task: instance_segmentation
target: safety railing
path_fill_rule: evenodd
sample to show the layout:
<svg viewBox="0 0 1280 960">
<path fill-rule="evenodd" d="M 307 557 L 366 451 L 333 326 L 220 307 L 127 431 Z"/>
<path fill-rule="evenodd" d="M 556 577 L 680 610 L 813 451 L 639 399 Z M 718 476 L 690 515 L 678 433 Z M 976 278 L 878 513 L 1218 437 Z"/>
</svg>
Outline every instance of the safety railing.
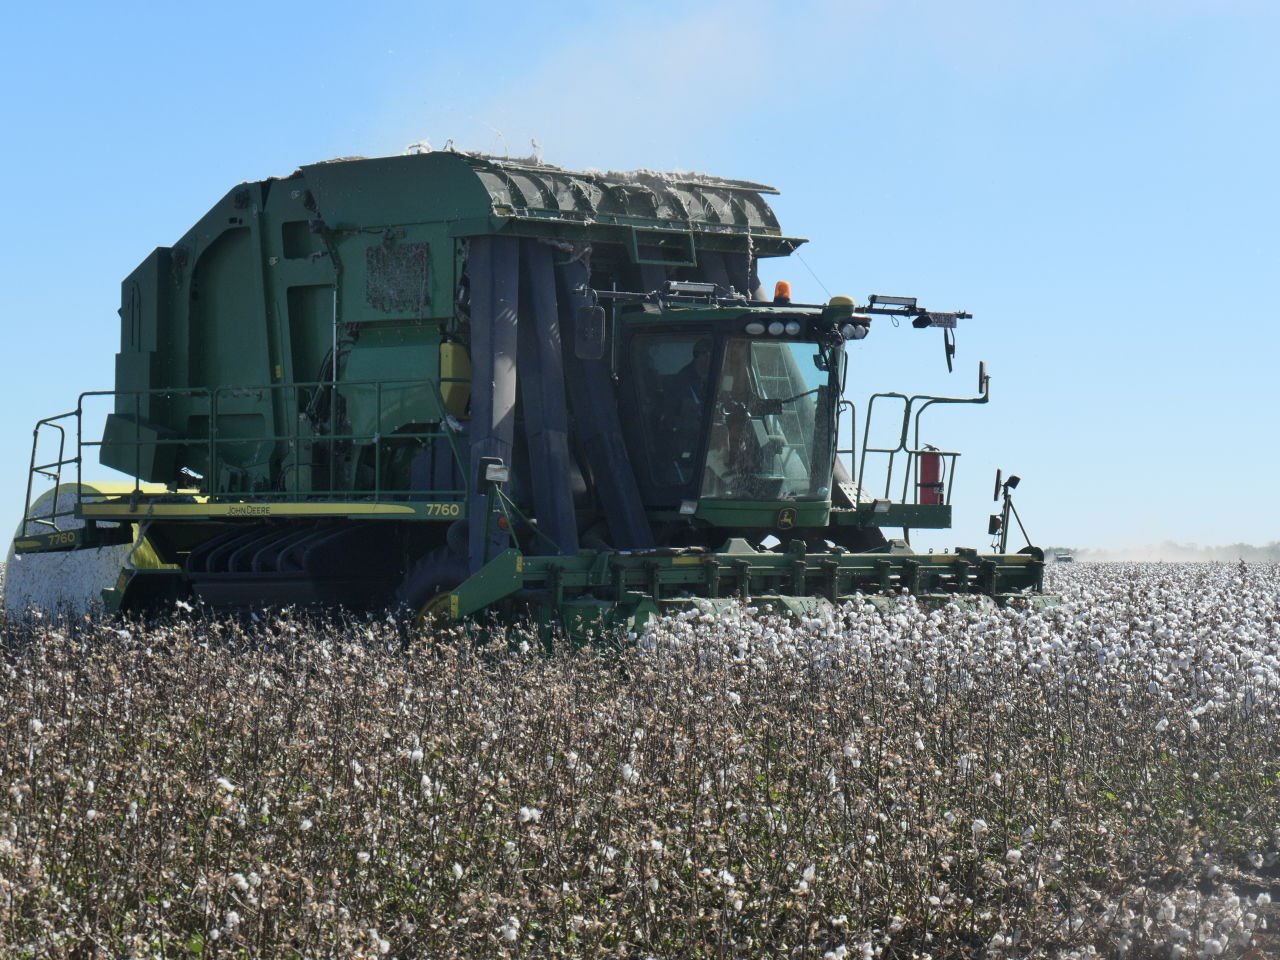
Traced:
<svg viewBox="0 0 1280 960">
<path fill-rule="evenodd" d="M 59 415 L 39 420 L 34 429 L 21 535 L 26 536 L 47 532 L 61 531 L 60 521 L 75 517 L 76 503 L 62 504 L 63 470 L 77 462 L 78 457 L 70 458 L 66 457 L 67 427 L 63 422 L 76 417 L 78 435 L 78 411 L 70 411 Z M 44 477 L 46 481 L 52 483 L 52 496 L 47 513 L 32 515 L 33 502 L 32 493 L 37 477 Z M 37 459 L 41 457 L 41 440 L 42 433 L 56 437 L 57 455 L 53 460 L 37 463 Z"/>
<path fill-rule="evenodd" d="M 868 455 L 886 456 L 883 499 L 892 499 L 896 469 L 901 468 L 901 494 L 898 503 L 935 506 L 950 505 L 959 451 L 943 450 L 921 442 L 921 419 L 926 411 L 937 405 L 982 404 L 988 401 L 985 373 L 980 373 L 980 396 L 966 398 L 884 392 L 873 394 L 868 401 L 863 433 L 863 444 L 855 479 L 861 496 L 871 495 L 867 485 Z M 875 406 L 877 401 L 892 400 L 902 402 L 902 414 L 896 442 L 893 446 L 871 446 L 870 441 Z M 837 452 L 852 455 L 856 449 L 856 414 L 852 404 L 847 404 L 851 412 L 851 447 Z"/>
<path fill-rule="evenodd" d="M 465 381 L 446 378 L 441 380 L 327 381 L 205 388 L 161 388 L 131 391 L 87 391 L 80 394 L 75 410 L 39 421 L 34 432 L 23 530 L 33 523 L 56 532 L 62 520 L 74 516 L 85 496 L 82 488 L 85 456 L 108 445 L 116 449 L 112 463 L 122 471 L 131 463 L 134 496 L 143 494 L 144 465 L 158 457 L 172 458 L 173 468 L 165 482 L 172 493 L 197 494 L 212 502 L 312 502 L 333 500 L 375 502 L 422 500 L 462 504 L 469 494 L 469 480 L 455 430 L 449 426 L 441 384 Z M 446 454 L 450 462 L 432 471 L 461 480 L 446 486 L 413 483 L 413 456 L 429 451 L 432 458 Z M 85 436 L 86 409 L 107 398 L 122 425 L 109 437 L 95 432 L 96 440 Z M 422 411 L 422 391 L 431 391 L 434 419 L 420 422 L 430 429 L 403 429 L 405 410 Z M 54 487 L 50 510 L 33 513 L 35 484 L 42 479 Z M 180 417 L 187 429 L 167 429 L 174 418 L 152 413 L 153 406 L 176 403 L 183 406 Z M 352 429 L 347 414 L 356 399 L 363 399 L 367 430 Z M 72 466 L 78 493 L 73 503 L 61 504 Z M 42 436 L 56 436 L 56 457 L 42 457 Z M 399 455 L 400 478 L 409 477 L 408 484 L 393 479 L 391 459 Z M 263 426 L 261 430 L 245 428 L 245 409 Z M 74 429 L 74 456 L 68 456 L 69 434 Z M 270 428 L 283 422 L 290 426 L 286 433 Z M 360 475 L 367 475 L 372 485 L 359 482 Z M 119 448 L 133 451 L 121 458 Z M 204 421 L 204 430 L 190 428 Z"/>
<path fill-rule="evenodd" d="M 892 499 L 895 473 L 905 459 L 905 468 L 900 470 L 902 481 L 901 495 L 898 502 L 916 504 L 949 504 L 955 463 L 959 455 L 958 451 L 943 451 L 930 447 L 921 447 L 919 443 L 919 413 L 935 398 L 888 392 L 873 394 L 869 399 L 864 430 L 864 437 L 857 478 L 860 490 L 870 492 L 867 486 L 867 460 L 869 455 L 882 455 L 887 457 L 884 478 L 883 499 Z M 903 404 L 903 412 L 896 443 L 892 446 L 871 446 L 870 441 L 872 419 L 877 401 L 896 400 Z M 932 485 L 937 481 L 931 481 L 928 488 L 922 487 L 920 476 L 921 460 L 927 454 L 940 466 L 939 475 L 948 478 L 939 490 Z M 912 424 L 912 413 L 916 403 L 923 401 L 915 419 L 915 444 L 909 443 Z"/>
</svg>

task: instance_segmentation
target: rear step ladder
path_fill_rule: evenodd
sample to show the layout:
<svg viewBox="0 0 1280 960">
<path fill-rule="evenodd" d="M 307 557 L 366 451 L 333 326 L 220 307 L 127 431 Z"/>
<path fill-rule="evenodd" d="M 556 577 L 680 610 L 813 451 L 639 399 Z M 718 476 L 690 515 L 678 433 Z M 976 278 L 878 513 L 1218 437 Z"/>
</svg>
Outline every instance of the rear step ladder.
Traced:
<svg viewBox="0 0 1280 960">
<path fill-rule="evenodd" d="M 78 479 L 80 462 L 79 451 L 79 416 L 76 410 L 41 420 L 35 425 L 21 532 L 24 537 L 40 532 L 29 530 L 30 525 L 49 528 L 52 532 L 60 531 L 59 521 L 65 518 L 73 518 L 76 513 L 76 503 L 59 510 L 63 482 L 62 477 L 64 468 L 74 464 Z M 32 515 L 33 502 L 32 495 L 37 475 L 53 483 L 53 496 L 48 512 L 37 516 Z M 37 463 L 43 429 L 47 437 L 51 432 L 57 435 L 57 459 L 42 463 Z M 76 456 L 67 457 L 67 430 L 62 421 L 75 417 L 77 422 L 76 443 Z"/>
</svg>

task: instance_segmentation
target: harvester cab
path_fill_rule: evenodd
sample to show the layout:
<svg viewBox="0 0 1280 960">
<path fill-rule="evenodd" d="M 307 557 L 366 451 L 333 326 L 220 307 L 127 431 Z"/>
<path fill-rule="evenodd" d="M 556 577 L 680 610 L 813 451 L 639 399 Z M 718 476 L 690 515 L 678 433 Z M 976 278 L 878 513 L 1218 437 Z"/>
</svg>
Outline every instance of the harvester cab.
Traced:
<svg viewBox="0 0 1280 960">
<path fill-rule="evenodd" d="M 885 393 L 870 397 L 859 449 L 857 411 L 847 396 L 850 347 L 860 348 L 877 314 L 942 329 L 950 365 L 959 313 L 928 312 L 909 297 L 834 298 L 819 305 L 792 304 L 788 288 L 767 299 L 757 275 L 760 258 L 786 256 L 804 241 L 782 233 L 759 184 L 703 176 L 575 173 L 550 166 L 448 152 L 311 165 L 290 176 L 236 187 L 175 245 L 154 251 L 123 284 L 115 390 L 82 393 L 74 410 L 37 424 L 27 506 L 11 556 L 5 606 L 15 614 L 31 603 L 132 610 L 194 600 L 229 609 L 290 602 L 402 608 L 460 618 L 485 613 L 533 616 L 578 635 L 609 626 L 633 628 L 655 612 L 767 598 L 792 611 L 908 590 L 925 597 L 1019 601 L 1042 586 L 1043 557 L 1033 548 L 1014 554 L 915 554 L 905 542 L 911 529 L 949 527 L 956 453 L 923 443 L 920 418 L 936 404 L 987 402 L 985 370 L 976 397 L 940 397 Z M 888 405 L 902 416 L 895 444 L 867 444 L 871 416 Z M 81 476 L 94 456 L 130 481 L 93 485 Z M 887 541 L 881 529 L 903 527 L 904 540 Z"/>
</svg>

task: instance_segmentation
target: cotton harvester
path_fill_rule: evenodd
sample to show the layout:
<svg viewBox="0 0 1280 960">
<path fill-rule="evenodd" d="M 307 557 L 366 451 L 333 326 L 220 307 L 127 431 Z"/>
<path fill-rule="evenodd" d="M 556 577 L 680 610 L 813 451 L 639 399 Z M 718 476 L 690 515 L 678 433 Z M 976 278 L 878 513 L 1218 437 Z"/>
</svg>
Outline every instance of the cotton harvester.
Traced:
<svg viewBox="0 0 1280 960">
<path fill-rule="evenodd" d="M 892 315 L 951 334 L 961 314 L 926 311 L 910 297 L 878 297 L 803 306 L 761 290 L 758 261 L 791 254 L 802 240 L 782 234 L 760 184 L 690 175 L 573 173 L 544 164 L 438 152 L 307 165 L 289 177 L 238 185 L 174 246 L 156 249 L 123 283 L 114 390 L 82 393 L 74 410 L 37 424 L 26 509 L 8 567 L 7 610 L 101 601 L 107 610 L 134 611 L 196 600 L 217 608 L 304 604 L 410 609 L 458 619 L 482 613 L 534 617 L 577 634 L 695 605 L 714 610 L 747 596 L 797 613 L 829 601 L 910 591 L 926 597 L 988 596 L 1001 604 L 1041 589 L 1044 557 L 1038 550 L 923 554 L 880 531 L 949 527 L 956 454 L 920 442 L 920 414 L 939 403 L 986 403 L 988 378 L 980 371 L 977 395 L 963 398 L 877 394 L 869 402 L 902 414 L 896 446 L 841 443 L 856 420 L 844 395 L 851 348 L 860 351 L 874 315 Z M 94 484 L 80 475 L 92 459 L 129 479 Z"/>
</svg>

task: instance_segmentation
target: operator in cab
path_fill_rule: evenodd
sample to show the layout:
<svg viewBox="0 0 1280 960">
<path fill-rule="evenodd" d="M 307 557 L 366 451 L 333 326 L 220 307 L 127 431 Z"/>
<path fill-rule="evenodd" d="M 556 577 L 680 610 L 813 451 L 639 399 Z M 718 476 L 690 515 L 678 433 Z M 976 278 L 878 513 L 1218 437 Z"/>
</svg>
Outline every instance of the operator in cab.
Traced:
<svg viewBox="0 0 1280 960">
<path fill-rule="evenodd" d="M 666 437 L 672 475 L 668 478 L 669 482 L 683 484 L 692 479 L 695 459 L 698 453 L 704 409 L 712 391 L 711 374 L 713 343 L 711 336 L 702 336 L 693 342 L 689 360 L 675 372 L 663 379 L 659 434 Z"/>
</svg>

